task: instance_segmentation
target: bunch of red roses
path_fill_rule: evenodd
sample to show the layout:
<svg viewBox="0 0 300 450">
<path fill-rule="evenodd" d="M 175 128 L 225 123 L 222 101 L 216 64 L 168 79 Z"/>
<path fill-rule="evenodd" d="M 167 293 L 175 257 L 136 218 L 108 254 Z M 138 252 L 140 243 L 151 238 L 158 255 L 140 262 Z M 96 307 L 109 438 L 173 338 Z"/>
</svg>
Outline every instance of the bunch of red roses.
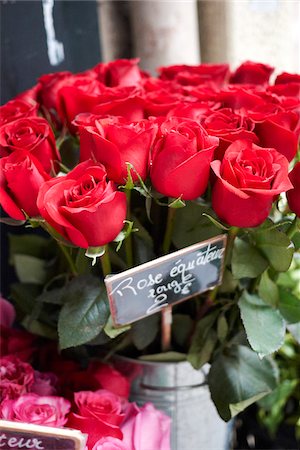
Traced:
<svg viewBox="0 0 300 450">
<path fill-rule="evenodd" d="M 95 361 L 91 361 L 86 369 L 82 369 L 78 363 L 73 360 L 64 359 L 56 353 L 55 348 L 51 343 L 35 352 L 38 365 L 43 371 L 35 370 L 27 357 L 32 354 L 32 342 L 37 339 L 32 335 L 31 343 L 22 341 L 23 353 L 16 356 L 14 352 L 8 353 L 6 348 L 1 344 L 0 371 L 1 375 L 0 384 L 0 418 L 6 420 L 36 424 L 55 427 L 66 427 L 78 429 L 88 435 L 87 450 L 103 450 L 107 449 L 124 450 L 148 450 L 156 449 L 166 450 L 170 448 L 170 418 L 156 409 L 150 402 L 140 408 L 134 403 L 128 401 L 130 384 L 128 379 L 110 365 Z M 5 335 L 9 329 L 12 337 L 15 331 L 11 326 L 15 316 L 14 310 L 9 302 L 2 298 L 0 299 L 1 315 L 0 319 L 1 332 Z M 26 332 L 18 331 L 26 336 Z M 23 351 L 27 348 L 28 352 Z"/>
<path fill-rule="evenodd" d="M 125 184 L 129 173 L 134 183 L 141 183 L 149 178 L 153 189 L 162 195 L 183 200 L 193 200 L 203 195 L 210 185 L 212 206 L 219 218 L 230 225 L 241 227 L 255 227 L 266 219 L 277 196 L 287 190 L 290 208 L 299 215 L 300 165 L 296 164 L 289 177 L 289 163 L 296 155 L 300 132 L 299 115 L 300 76 L 286 73 L 277 76 L 274 86 L 268 83 L 274 68 L 263 64 L 245 62 L 232 74 L 226 64 L 205 64 L 193 67 L 181 65 L 159 68 L 159 78 L 153 78 L 139 69 L 137 60 L 121 60 L 108 63 L 101 63 L 86 72 L 74 75 L 68 72 L 43 75 L 34 87 L 1 107 L 0 149 L 1 155 L 1 204 L 10 217 L 21 220 L 27 217 L 41 216 L 65 239 L 82 248 L 101 246 L 113 240 L 123 227 L 126 216 L 126 195 L 117 187 Z M 79 163 L 63 177 L 59 171 L 64 168 L 54 134 L 60 139 L 68 133 L 79 139 Z"/>
</svg>

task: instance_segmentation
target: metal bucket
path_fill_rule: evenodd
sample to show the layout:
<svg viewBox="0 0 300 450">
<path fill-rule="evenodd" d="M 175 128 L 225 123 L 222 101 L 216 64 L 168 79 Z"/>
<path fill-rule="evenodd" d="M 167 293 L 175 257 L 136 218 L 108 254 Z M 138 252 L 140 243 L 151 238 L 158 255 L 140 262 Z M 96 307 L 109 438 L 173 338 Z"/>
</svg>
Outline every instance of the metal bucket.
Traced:
<svg viewBox="0 0 300 450">
<path fill-rule="evenodd" d="M 154 362 L 138 360 L 122 357 L 117 357 L 114 362 L 115 367 L 131 379 L 131 391 L 130 400 L 135 402 L 140 406 L 147 402 L 151 402 L 159 409 L 163 411 L 172 418 L 171 441 L 171 450 L 228 450 L 231 432 L 231 425 L 221 420 L 210 397 L 210 393 L 206 380 L 206 376 L 209 366 L 205 366 L 200 370 L 196 370 L 187 362 Z"/>
</svg>

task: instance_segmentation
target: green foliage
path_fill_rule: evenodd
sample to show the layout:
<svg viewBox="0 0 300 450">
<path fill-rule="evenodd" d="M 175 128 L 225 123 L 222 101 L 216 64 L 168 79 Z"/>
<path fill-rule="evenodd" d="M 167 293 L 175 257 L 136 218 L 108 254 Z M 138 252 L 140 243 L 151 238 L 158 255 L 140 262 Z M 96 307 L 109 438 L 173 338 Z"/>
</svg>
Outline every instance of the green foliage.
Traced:
<svg viewBox="0 0 300 450">
<path fill-rule="evenodd" d="M 241 313 L 241 317 L 244 325 L 248 340 L 253 350 L 257 352 L 262 357 L 277 351 L 283 343 L 285 332 L 285 324 L 283 318 L 277 310 L 268 305 L 258 296 L 250 294 L 245 290 L 239 300 L 239 305 Z"/>
<path fill-rule="evenodd" d="M 242 239 L 237 237 L 234 242 L 231 264 L 233 277 L 236 279 L 249 278 L 255 278 L 264 272 L 268 266 L 268 262 L 260 253 L 255 247 Z"/>
<path fill-rule="evenodd" d="M 270 393 L 275 388 L 277 383 L 275 371 L 271 363 L 266 359 L 260 360 L 255 352 L 244 346 L 232 346 L 222 353 L 213 361 L 208 377 L 208 381 L 212 399 L 213 400 L 220 415 L 225 421 L 229 420 L 248 406 Z"/>
<path fill-rule="evenodd" d="M 218 313 L 215 312 L 206 316 L 202 319 L 198 321 L 196 327 L 188 354 L 187 358 L 194 368 L 199 369 L 206 363 L 210 360 L 213 351 L 218 338 L 216 331 L 212 327 L 217 318 Z"/>
</svg>

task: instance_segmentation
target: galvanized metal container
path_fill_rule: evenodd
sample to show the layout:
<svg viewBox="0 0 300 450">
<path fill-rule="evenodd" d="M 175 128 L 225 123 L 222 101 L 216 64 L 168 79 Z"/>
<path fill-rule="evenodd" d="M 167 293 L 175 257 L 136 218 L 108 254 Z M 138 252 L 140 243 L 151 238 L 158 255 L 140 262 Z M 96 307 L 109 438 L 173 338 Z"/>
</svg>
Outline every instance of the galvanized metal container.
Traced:
<svg viewBox="0 0 300 450">
<path fill-rule="evenodd" d="M 116 368 L 128 376 L 132 380 L 130 400 L 142 405 L 147 402 L 152 402 L 155 406 L 163 411 L 172 418 L 171 441 L 171 450 L 228 450 L 231 432 L 231 426 L 221 420 L 210 397 L 208 386 L 206 382 L 206 376 L 209 366 L 207 365 L 199 371 L 194 369 L 188 362 L 154 362 L 137 360 L 123 357 L 118 357 L 115 361 Z"/>
</svg>

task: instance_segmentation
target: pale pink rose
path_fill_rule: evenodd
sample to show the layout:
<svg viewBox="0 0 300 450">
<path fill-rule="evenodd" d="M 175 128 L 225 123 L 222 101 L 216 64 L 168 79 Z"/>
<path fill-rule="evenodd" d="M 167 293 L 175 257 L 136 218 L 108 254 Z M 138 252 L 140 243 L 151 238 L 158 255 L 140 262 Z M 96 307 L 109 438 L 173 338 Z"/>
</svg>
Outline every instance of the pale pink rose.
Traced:
<svg viewBox="0 0 300 450">
<path fill-rule="evenodd" d="M 36 394 L 40 396 L 50 396 L 55 395 L 57 391 L 55 386 L 57 385 L 58 377 L 54 374 L 52 373 L 35 371 L 34 374 L 34 382 L 30 389 L 30 392 Z"/>
<path fill-rule="evenodd" d="M 104 437 L 97 441 L 95 445 L 93 446 L 92 450 L 131 450 L 131 448 L 127 446 L 124 442 L 119 439 L 109 436 L 105 437 Z"/>
<path fill-rule="evenodd" d="M 27 392 L 28 392 L 34 380 L 34 371 L 30 364 L 22 361 L 18 358 L 12 355 L 8 355 L 0 358 L 0 401 L 7 399 L 14 399 Z"/>
<path fill-rule="evenodd" d="M 21 396 L 16 400 L 7 400 L 3 401 L 0 411 L 2 419 L 14 421 L 17 421 L 48 426 L 59 427 L 63 427 L 67 420 L 67 414 L 69 413 L 71 405 L 70 402 L 62 397 L 48 396 L 39 396 L 36 394 L 31 393 L 29 394 L 25 394 Z"/>
<path fill-rule="evenodd" d="M 12 304 L 1 296 L 0 297 L 0 325 L 9 328 L 11 327 L 15 319 L 16 314 L 15 310 Z"/>
<path fill-rule="evenodd" d="M 171 419 L 167 415 L 156 409 L 151 403 L 147 403 L 140 408 L 135 403 L 130 403 L 127 408 L 125 419 L 121 426 L 121 429 L 123 433 L 123 442 L 132 450 L 170 450 L 170 431 Z"/>
</svg>

